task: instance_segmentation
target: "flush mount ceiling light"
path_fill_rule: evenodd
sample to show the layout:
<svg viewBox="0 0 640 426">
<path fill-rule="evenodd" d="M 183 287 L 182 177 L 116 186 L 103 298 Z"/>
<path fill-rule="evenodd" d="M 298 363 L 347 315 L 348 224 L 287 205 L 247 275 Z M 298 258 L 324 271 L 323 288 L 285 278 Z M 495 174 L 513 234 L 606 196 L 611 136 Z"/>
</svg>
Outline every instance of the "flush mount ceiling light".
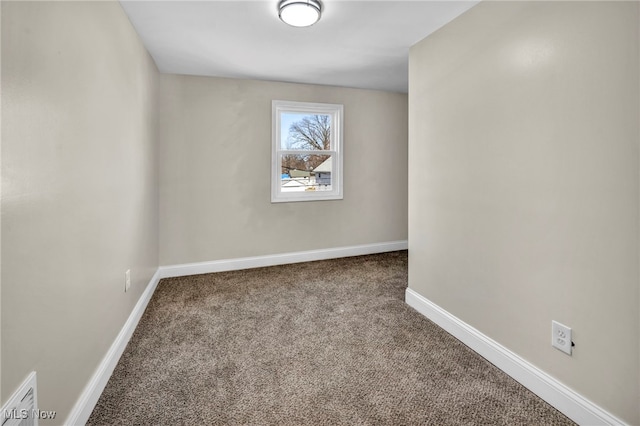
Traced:
<svg viewBox="0 0 640 426">
<path fill-rule="evenodd" d="M 279 4 L 279 16 L 282 21 L 294 27 L 306 27 L 315 24 L 320 19 L 322 6 L 319 0 L 282 0 Z"/>
</svg>

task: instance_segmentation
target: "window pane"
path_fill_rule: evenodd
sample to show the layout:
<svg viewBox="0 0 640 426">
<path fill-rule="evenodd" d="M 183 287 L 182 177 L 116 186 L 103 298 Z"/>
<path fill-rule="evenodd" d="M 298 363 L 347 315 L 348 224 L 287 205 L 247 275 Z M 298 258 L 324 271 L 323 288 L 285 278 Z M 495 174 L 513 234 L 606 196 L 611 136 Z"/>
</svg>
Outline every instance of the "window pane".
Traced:
<svg viewBox="0 0 640 426">
<path fill-rule="evenodd" d="M 281 192 L 319 191 L 332 190 L 331 181 L 331 175 L 333 170 L 332 161 L 332 156 L 328 155 L 298 154 L 281 154 Z"/>
<path fill-rule="evenodd" d="M 271 203 L 298 202 L 321 200 L 343 200 L 342 139 L 343 105 L 320 103 L 272 100 L 272 136 Z"/>
<path fill-rule="evenodd" d="M 331 150 L 331 115 L 327 114 L 316 114 L 283 112 L 280 116 L 280 125 L 281 149 L 298 150 Z"/>
</svg>

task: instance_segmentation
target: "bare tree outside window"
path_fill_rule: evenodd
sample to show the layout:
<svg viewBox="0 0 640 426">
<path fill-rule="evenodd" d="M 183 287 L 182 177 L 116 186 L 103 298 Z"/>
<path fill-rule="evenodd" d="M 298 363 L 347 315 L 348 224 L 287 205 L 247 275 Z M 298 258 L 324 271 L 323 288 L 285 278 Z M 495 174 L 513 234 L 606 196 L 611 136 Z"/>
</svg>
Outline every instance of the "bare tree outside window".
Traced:
<svg viewBox="0 0 640 426">
<path fill-rule="evenodd" d="M 287 149 L 296 150 L 331 150 L 331 119 L 329 115 L 304 115 L 300 120 L 293 122 L 290 126 L 287 141 Z M 282 162 L 283 173 L 287 173 L 291 170 L 300 170 L 311 171 L 324 162 L 328 157 L 325 155 L 319 155 L 309 154 L 304 156 L 298 155 L 284 155 Z"/>
<path fill-rule="evenodd" d="M 302 119 L 291 124 L 289 131 L 289 138 L 291 149 L 318 150 L 330 150 L 331 124 L 329 115 L 305 115 Z"/>
</svg>

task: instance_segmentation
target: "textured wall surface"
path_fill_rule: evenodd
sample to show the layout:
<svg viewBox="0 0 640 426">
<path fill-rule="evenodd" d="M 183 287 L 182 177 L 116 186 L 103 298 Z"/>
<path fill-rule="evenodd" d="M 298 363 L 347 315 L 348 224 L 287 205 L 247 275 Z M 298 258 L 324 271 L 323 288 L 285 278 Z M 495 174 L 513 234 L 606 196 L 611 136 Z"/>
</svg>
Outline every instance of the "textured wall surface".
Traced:
<svg viewBox="0 0 640 426">
<path fill-rule="evenodd" d="M 122 327 L 158 265 L 158 210 L 156 122 L 157 70 L 117 2 L 2 2 L 2 239 L 2 402 L 6 401 L 32 370 L 37 370 L 39 409 L 57 411 L 56 423 L 62 423 Z M 124 293 L 124 272 L 131 268 L 132 288 Z"/>
<path fill-rule="evenodd" d="M 409 287 L 630 424 L 639 424 L 640 377 L 639 230 L 639 2 L 483 2 L 411 48 L 409 108 Z M 573 328 L 576 347 L 571 358 L 550 346 L 550 321 L 557 320 Z"/>
<path fill-rule="evenodd" d="M 407 96 L 403 94 L 322 86 L 216 78 L 161 75 L 160 138 L 160 263 L 166 265 L 402 240 L 407 239 Z M 271 204 L 270 198 L 271 148 L 271 100 L 287 100 L 344 104 L 344 200 Z"/>
</svg>

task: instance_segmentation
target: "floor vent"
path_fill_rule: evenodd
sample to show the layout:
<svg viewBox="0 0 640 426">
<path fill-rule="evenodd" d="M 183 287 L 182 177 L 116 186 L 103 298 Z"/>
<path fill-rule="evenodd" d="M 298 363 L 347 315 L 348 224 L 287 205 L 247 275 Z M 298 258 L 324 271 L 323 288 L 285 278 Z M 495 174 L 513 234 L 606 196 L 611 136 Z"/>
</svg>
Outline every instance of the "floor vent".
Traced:
<svg viewBox="0 0 640 426">
<path fill-rule="evenodd" d="M 39 416 L 37 408 L 36 373 L 32 372 L 27 379 L 18 390 L 12 396 L 2 409 L 0 426 L 38 426 L 38 422 Z"/>
</svg>

